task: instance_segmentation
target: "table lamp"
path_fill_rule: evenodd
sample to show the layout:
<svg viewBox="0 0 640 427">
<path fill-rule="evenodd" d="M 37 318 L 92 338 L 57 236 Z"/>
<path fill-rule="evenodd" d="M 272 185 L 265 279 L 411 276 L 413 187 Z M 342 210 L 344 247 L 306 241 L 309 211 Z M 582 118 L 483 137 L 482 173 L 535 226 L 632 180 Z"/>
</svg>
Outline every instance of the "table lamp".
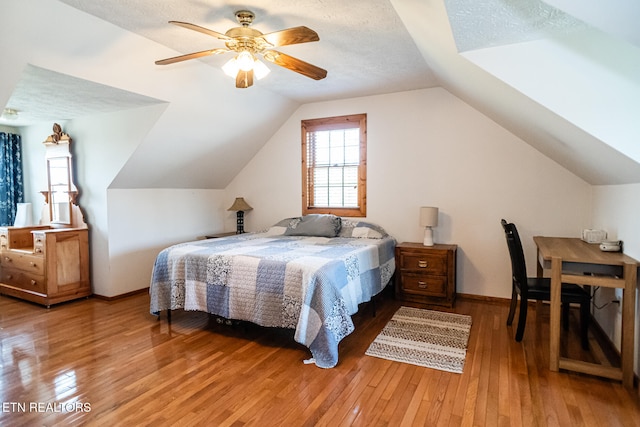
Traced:
<svg viewBox="0 0 640 427">
<path fill-rule="evenodd" d="M 425 230 L 423 244 L 425 246 L 434 246 L 433 235 L 433 231 L 432 227 L 437 226 L 438 222 L 438 207 L 420 207 L 420 226 L 425 227 Z"/>
<path fill-rule="evenodd" d="M 248 211 L 254 209 L 241 197 L 236 198 L 232 206 L 226 210 L 231 211 L 237 211 L 237 227 L 236 234 L 244 234 L 244 211 Z"/>
</svg>

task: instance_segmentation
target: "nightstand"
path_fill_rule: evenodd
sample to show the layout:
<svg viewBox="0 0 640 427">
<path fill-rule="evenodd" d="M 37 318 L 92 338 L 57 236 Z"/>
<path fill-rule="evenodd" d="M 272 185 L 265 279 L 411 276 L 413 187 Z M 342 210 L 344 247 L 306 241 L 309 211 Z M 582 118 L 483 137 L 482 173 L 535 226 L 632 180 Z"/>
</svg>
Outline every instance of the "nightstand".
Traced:
<svg viewBox="0 0 640 427">
<path fill-rule="evenodd" d="M 224 237 L 233 236 L 237 234 L 236 232 L 221 232 L 219 233 L 214 233 L 208 234 L 204 236 L 203 235 L 204 239 L 211 239 Z"/>
<path fill-rule="evenodd" d="M 396 246 L 395 252 L 397 273 L 396 274 L 395 290 L 396 298 L 401 300 L 420 303 L 428 305 L 437 305 L 452 308 L 456 297 L 456 257 L 457 245 L 436 244 L 432 246 L 425 246 L 421 243 L 404 242 Z"/>
</svg>

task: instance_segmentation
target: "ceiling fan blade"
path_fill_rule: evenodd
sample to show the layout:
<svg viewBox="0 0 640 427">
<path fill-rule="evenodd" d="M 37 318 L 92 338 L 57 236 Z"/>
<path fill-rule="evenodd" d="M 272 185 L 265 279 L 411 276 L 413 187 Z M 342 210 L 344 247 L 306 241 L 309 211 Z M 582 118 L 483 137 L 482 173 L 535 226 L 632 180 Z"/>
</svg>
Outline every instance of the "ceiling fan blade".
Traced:
<svg viewBox="0 0 640 427">
<path fill-rule="evenodd" d="M 236 76 L 236 87 L 239 88 L 247 88 L 253 85 L 253 83 L 254 71 L 252 70 L 247 71 L 239 70 L 237 75 Z"/>
<path fill-rule="evenodd" d="M 321 68 L 308 63 L 301 60 L 277 51 L 269 50 L 262 55 L 268 61 L 291 70 L 316 80 L 320 80 L 326 77 L 327 71 Z"/>
<path fill-rule="evenodd" d="M 155 62 L 156 65 L 165 65 L 183 61 L 202 57 L 212 55 L 220 54 L 230 51 L 225 48 L 219 48 L 217 49 L 208 50 L 187 54 L 178 56 L 156 61 Z"/>
<path fill-rule="evenodd" d="M 232 39 L 224 34 L 193 24 L 179 21 L 169 21 L 169 23 L 183 27 L 189 29 L 203 33 L 217 38 L 223 40 L 230 40 Z"/>
<path fill-rule="evenodd" d="M 262 35 L 261 37 L 274 47 L 310 42 L 319 41 L 319 37 L 316 32 L 304 26 L 300 26 Z"/>
</svg>

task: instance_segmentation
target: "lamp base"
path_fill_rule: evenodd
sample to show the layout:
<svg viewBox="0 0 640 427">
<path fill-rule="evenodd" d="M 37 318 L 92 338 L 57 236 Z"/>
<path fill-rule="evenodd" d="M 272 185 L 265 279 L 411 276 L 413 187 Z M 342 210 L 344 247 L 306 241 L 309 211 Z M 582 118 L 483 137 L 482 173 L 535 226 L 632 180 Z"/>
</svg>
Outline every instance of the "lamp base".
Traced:
<svg viewBox="0 0 640 427">
<path fill-rule="evenodd" d="M 423 244 L 425 246 L 434 246 L 433 233 L 433 231 L 431 227 L 425 227 L 425 230 Z"/>
<path fill-rule="evenodd" d="M 245 232 L 244 229 L 244 212 L 242 211 L 237 211 L 237 227 L 236 234 L 242 234 Z"/>
</svg>

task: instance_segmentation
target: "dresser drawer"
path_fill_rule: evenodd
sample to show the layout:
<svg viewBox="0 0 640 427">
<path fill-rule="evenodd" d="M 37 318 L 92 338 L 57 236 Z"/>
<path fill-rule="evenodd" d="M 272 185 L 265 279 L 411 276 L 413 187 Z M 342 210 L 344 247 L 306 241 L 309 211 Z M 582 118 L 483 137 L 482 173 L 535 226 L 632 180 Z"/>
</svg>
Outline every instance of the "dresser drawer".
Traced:
<svg viewBox="0 0 640 427">
<path fill-rule="evenodd" d="M 2 269 L 9 268 L 22 270 L 31 274 L 44 275 L 44 258 L 40 256 L 26 253 L 23 254 L 14 252 L 3 252 L 0 256 L 0 265 Z"/>
<path fill-rule="evenodd" d="M 447 286 L 447 276 L 426 275 L 407 273 L 403 273 L 401 279 L 402 292 L 410 294 L 416 294 L 428 296 L 439 296 L 443 297 L 446 296 Z"/>
<path fill-rule="evenodd" d="M 406 252 L 402 251 L 400 257 L 400 268 L 404 270 L 414 270 L 422 272 L 425 274 L 436 274 L 447 275 L 447 254 L 444 252 L 419 253 L 415 252 Z"/>
<path fill-rule="evenodd" d="M 46 248 L 45 241 L 46 237 L 45 233 L 41 232 L 34 232 L 33 235 L 33 243 L 34 247 L 33 249 L 35 254 L 44 254 L 45 246 Z"/>
<path fill-rule="evenodd" d="M 4 266 L 0 272 L 0 281 L 6 284 L 24 289 L 41 293 L 46 293 L 46 286 L 44 276 L 35 274 L 21 270 L 12 268 L 6 268 Z"/>
<path fill-rule="evenodd" d="M 8 236 L 7 232 L 1 232 L 0 235 L 0 250 L 6 250 L 9 248 L 8 241 Z"/>
</svg>

